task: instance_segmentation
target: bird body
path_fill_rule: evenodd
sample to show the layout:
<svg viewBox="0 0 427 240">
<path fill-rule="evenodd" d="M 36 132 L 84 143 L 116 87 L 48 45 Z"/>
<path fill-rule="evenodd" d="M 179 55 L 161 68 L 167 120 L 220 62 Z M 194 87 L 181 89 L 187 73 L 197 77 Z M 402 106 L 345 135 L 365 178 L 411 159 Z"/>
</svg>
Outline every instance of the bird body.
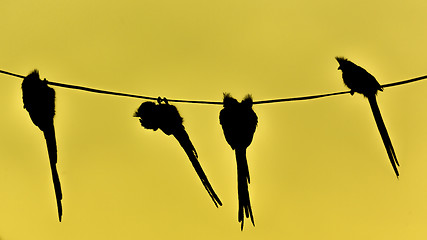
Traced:
<svg viewBox="0 0 427 240">
<path fill-rule="evenodd" d="M 222 206 L 222 203 L 212 187 L 198 160 L 198 155 L 183 125 L 183 119 L 180 115 L 176 107 L 167 103 L 165 104 L 160 104 L 161 100 L 159 98 L 157 106 L 154 102 L 143 102 L 133 116 L 139 117 L 142 126 L 147 129 L 151 129 L 155 131 L 160 128 L 166 135 L 173 135 L 184 150 L 201 181 L 206 190 L 216 206 Z"/>
<path fill-rule="evenodd" d="M 345 84 L 351 91 L 352 95 L 356 92 L 362 94 L 366 97 L 373 95 L 376 95 L 378 90 L 383 92 L 383 89 L 374 76 L 367 72 L 366 70 L 350 61 L 344 58 L 340 57 L 336 57 L 336 59 L 340 65 L 338 69 L 342 71 L 342 77 Z"/>
<path fill-rule="evenodd" d="M 46 81 L 40 80 L 38 71 L 35 70 L 23 79 L 22 88 L 24 108 L 27 110 L 33 123 L 44 133 L 49 157 L 57 204 L 59 220 L 60 222 L 62 218 L 62 206 L 61 202 L 62 198 L 62 192 L 58 173 L 56 168 L 57 160 L 57 149 L 54 122 L 53 120 L 55 115 L 55 92 L 53 88 L 48 87 Z"/>
<path fill-rule="evenodd" d="M 336 59 L 340 65 L 338 69 L 342 71 L 342 77 L 345 84 L 351 91 L 352 96 L 356 92 L 364 95 L 368 100 L 371 107 L 372 112 L 385 147 L 386 151 L 391 163 L 395 173 L 398 178 L 399 172 L 397 168 L 399 165 L 397 158 L 388 133 L 379 109 L 378 104 L 376 99 L 376 95 L 378 91 L 383 91 L 383 89 L 374 76 L 373 76 L 361 67 L 346 59 L 342 57 L 336 57 Z"/>
<path fill-rule="evenodd" d="M 241 222 L 241 230 L 243 230 L 244 222 L 244 216 L 251 219 L 252 224 L 255 225 L 249 196 L 248 185 L 250 182 L 250 177 L 246 155 L 246 150 L 252 142 L 258 121 L 258 117 L 252 108 L 253 102 L 250 95 L 246 96 L 243 101 L 239 103 L 236 99 L 232 98 L 230 94 L 224 94 L 223 104 L 224 108 L 220 111 L 219 119 L 227 142 L 235 152 L 237 168 L 238 198 L 239 205 L 238 216 L 238 221 Z"/>
</svg>

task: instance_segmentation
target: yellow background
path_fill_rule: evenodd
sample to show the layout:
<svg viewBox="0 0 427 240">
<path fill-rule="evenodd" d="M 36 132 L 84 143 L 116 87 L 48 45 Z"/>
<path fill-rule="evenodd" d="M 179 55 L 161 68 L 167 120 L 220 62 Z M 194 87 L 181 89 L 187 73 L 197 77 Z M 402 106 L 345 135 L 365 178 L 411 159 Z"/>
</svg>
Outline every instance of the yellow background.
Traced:
<svg viewBox="0 0 427 240">
<path fill-rule="evenodd" d="M 425 239 L 427 235 L 427 97 L 427 82 L 420 82 L 386 89 L 378 94 L 378 102 L 400 163 L 401 179 L 395 177 L 366 99 L 359 95 L 344 95 L 308 101 L 258 105 L 254 107 L 259 119 L 259 125 L 248 151 L 248 159 L 252 183 L 249 187 L 256 227 L 247 218 L 243 233 L 237 220 L 236 166 L 233 152 L 224 139 L 218 116 L 221 105 L 176 104 L 184 120 L 184 124 L 198 152 L 202 166 L 225 206 L 216 209 L 176 140 L 158 131 L 144 130 L 132 115 L 142 100 L 95 94 L 56 87 L 56 125 L 59 160 L 58 167 L 63 190 L 63 222 L 58 222 L 53 189 L 44 139 L 23 108 L 19 78 L 1 75 L 0 160 L 0 239 L 269 239 Z M 346 90 L 334 56 L 344 56 L 365 68 L 383 84 L 427 74 L 427 2 L 423 0 L 393 1 L 372 0 L 352 1 L 325 0 L 255 1 L 250 0 L 226 1 L 183 0 L 179 1 L 145 0 L 99 1 L 83 0 L 65 1 L 1 0 L 0 69 L 24 75 L 38 67 L 43 78 L 53 81 L 145 95 L 184 99 L 222 101 L 222 92 L 229 92 L 239 100 L 249 92 L 257 100 L 300 96 Z"/>
</svg>

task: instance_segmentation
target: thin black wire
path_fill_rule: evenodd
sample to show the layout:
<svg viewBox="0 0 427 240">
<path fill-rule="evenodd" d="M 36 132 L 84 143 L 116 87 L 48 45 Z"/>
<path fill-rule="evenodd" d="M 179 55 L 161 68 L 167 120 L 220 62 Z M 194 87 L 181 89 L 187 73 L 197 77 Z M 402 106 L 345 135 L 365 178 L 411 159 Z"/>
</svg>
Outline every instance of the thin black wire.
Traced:
<svg viewBox="0 0 427 240">
<path fill-rule="evenodd" d="M 392 83 L 382 85 L 383 88 L 391 87 L 405 84 L 410 83 L 424 79 L 426 79 L 427 77 L 427 75 L 423 76 L 407 80 L 400 81 Z"/>
<path fill-rule="evenodd" d="M 294 101 L 298 101 L 314 99 L 326 97 L 330 96 L 339 95 L 350 93 L 350 91 L 343 91 L 341 92 L 336 92 L 332 93 L 315 95 L 300 97 L 289 98 L 277 99 L 270 100 L 256 101 L 252 104 L 261 104 L 272 103 L 283 102 Z"/>
<path fill-rule="evenodd" d="M 66 84 L 54 82 L 47 81 L 47 84 L 61 87 L 75 89 L 79 90 L 92 92 L 96 93 L 112 95 L 128 97 L 144 99 L 153 100 L 157 100 L 158 98 L 139 95 L 131 94 L 102 90 L 91 88 L 80 86 Z M 220 105 L 223 103 L 221 102 L 204 101 L 190 100 L 169 99 L 166 99 L 170 102 L 192 103 L 201 104 L 215 104 Z"/>
<path fill-rule="evenodd" d="M 95 93 L 111 95 L 128 97 L 152 100 L 157 100 L 158 98 L 139 95 L 124 93 L 110 91 L 97 89 L 86 87 L 80 86 L 61 83 L 48 81 L 46 80 L 47 84 L 60 87 L 73 89 L 91 92 Z M 223 102 L 204 101 L 190 100 L 168 99 L 169 102 L 193 103 L 202 104 L 214 104 L 221 105 L 222 103 Z M 1 70 L 0 69 L 0 73 L 6 74 L 9 75 L 20 78 L 25 78 L 25 76 L 20 75 Z"/>
<path fill-rule="evenodd" d="M 103 94 L 113 95 L 120 96 L 136 98 L 152 100 L 157 100 L 158 98 L 139 95 L 123 93 L 110 91 L 102 90 L 80 86 L 67 84 L 62 83 L 52 82 L 46 80 L 47 84 L 60 87 L 73 89 Z M 351 92 L 349 91 L 343 91 L 331 93 L 314 95 L 299 97 L 287 98 L 267 100 L 257 101 L 253 102 L 253 104 L 262 104 L 282 102 L 297 101 L 307 100 L 321 98 L 325 97 L 346 94 Z M 396 86 L 410 83 L 422 80 L 427 78 L 427 75 L 407 80 L 399 81 L 387 84 L 381 85 L 384 89 L 385 88 Z M 222 102 L 212 101 L 186 100 L 172 99 L 168 99 L 169 102 L 190 103 L 201 104 L 222 105 Z M 0 69 L 0 73 L 9 75 L 20 78 L 25 78 L 25 76 L 20 75 L 1 70 Z"/>
<path fill-rule="evenodd" d="M 135 98 L 139 98 L 152 100 L 156 100 L 157 98 L 150 97 L 124 93 L 116 92 L 109 91 L 96 89 L 80 86 L 71 85 L 62 83 L 53 82 L 47 81 L 47 84 L 60 87 L 69 88 L 79 90 L 92 92 L 96 93 L 112 95 L 130 97 Z"/>
<path fill-rule="evenodd" d="M 0 74 L 1 73 L 13 76 L 20 78 L 24 78 L 24 76 L 12 73 L 6 71 L 0 70 Z"/>
</svg>

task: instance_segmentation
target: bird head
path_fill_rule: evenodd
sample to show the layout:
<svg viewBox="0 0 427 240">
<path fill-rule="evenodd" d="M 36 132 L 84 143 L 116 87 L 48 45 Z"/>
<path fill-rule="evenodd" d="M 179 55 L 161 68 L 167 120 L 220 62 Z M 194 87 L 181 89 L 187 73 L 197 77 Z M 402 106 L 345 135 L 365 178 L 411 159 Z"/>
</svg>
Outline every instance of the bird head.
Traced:
<svg viewBox="0 0 427 240">
<path fill-rule="evenodd" d="M 41 85 L 42 81 L 40 79 L 39 75 L 39 71 L 36 69 L 24 78 L 24 80 L 22 84 L 22 89 L 23 87 L 24 91 L 27 89 L 39 89 L 42 84 Z"/>
<path fill-rule="evenodd" d="M 242 101 L 240 102 L 244 105 L 250 108 L 251 108 L 253 104 L 253 100 L 251 95 L 249 94 L 247 95 L 246 95 Z"/>
<path fill-rule="evenodd" d="M 38 80 L 40 80 L 39 73 L 40 72 L 36 69 L 34 69 L 26 78 Z"/>
<path fill-rule="evenodd" d="M 232 97 L 230 93 L 224 93 L 223 100 L 223 106 L 226 107 L 230 107 L 239 103 L 238 102 L 235 98 Z"/>
<path fill-rule="evenodd" d="M 133 116 L 135 117 L 139 117 L 140 119 L 139 120 L 142 126 L 147 129 L 151 129 L 155 131 L 159 128 L 157 118 L 157 113 L 156 109 L 157 107 L 155 103 L 153 102 L 148 101 L 143 103 L 142 103 L 138 109 L 134 114 Z"/>
<path fill-rule="evenodd" d="M 335 59 L 337 60 L 340 66 L 339 65 L 338 70 L 342 70 L 342 71 L 346 69 L 348 67 L 355 64 L 352 63 L 352 62 L 347 59 L 343 57 L 336 57 Z"/>
</svg>

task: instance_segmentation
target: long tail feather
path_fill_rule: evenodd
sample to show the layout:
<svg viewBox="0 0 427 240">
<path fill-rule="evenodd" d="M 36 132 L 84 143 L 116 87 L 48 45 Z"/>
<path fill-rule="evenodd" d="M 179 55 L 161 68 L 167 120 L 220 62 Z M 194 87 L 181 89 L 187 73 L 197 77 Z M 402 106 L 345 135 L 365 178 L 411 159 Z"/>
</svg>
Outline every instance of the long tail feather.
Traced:
<svg viewBox="0 0 427 240">
<path fill-rule="evenodd" d="M 399 164 L 393 147 L 385 125 L 383 120 L 376 100 L 376 96 L 375 95 L 373 96 L 369 96 L 368 98 L 374 117 L 379 131 L 386 149 L 388 156 L 393 167 L 395 173 L 398 178 L 399 174 L 397 167 Z"/>
<path fill-rule="evenodd" d="M 59 220 L 60 222 L 62 218 L 62 204 L 61 202 L 62 198 L 62 194 L 60 182 L 59 177 L 56 166 L 57 160 L 57 149 L 56 142 L 55 131 L 54 127 L 52 122 L 52 125 L 43 131 L 45 136 L 50 163 L 51 170 L 56 198 L 58 212 Z"/>
<path fill-rule="evenodd" d="M 250 200 L 248 186 L 249 181 L 250 177 L 249 176 L 249 171 L 246 156 L 246 149 L 240 149 L 236 148 L 235 151 L 237 167 L 238 191 L 239 206 L 238 217 L 238 221 L 241 222 L 241 230 L 243 230 L 244 222 L 244 217 L 248 218 L 250 217 L 253 225 L 255 226 Z M 245 217 L 244 215 L 245 212 Z"/>
<path fill-rule="evenodd" d="M 185 128 L 174 133 L 175 138 L 177 139 L 181 146 L 183 148 L 192 164 L 202 183 L 209 195 L 213 201 L 216 207 L 218 207 L 218 205 L 222 206 L 222 202 L 221 201 L 215 192 L 209 181 L 200 164 L 198 160 L 198 157 L 195 149 L 189 138 L 188 134 L 186 133 Z"/>
</svg>

